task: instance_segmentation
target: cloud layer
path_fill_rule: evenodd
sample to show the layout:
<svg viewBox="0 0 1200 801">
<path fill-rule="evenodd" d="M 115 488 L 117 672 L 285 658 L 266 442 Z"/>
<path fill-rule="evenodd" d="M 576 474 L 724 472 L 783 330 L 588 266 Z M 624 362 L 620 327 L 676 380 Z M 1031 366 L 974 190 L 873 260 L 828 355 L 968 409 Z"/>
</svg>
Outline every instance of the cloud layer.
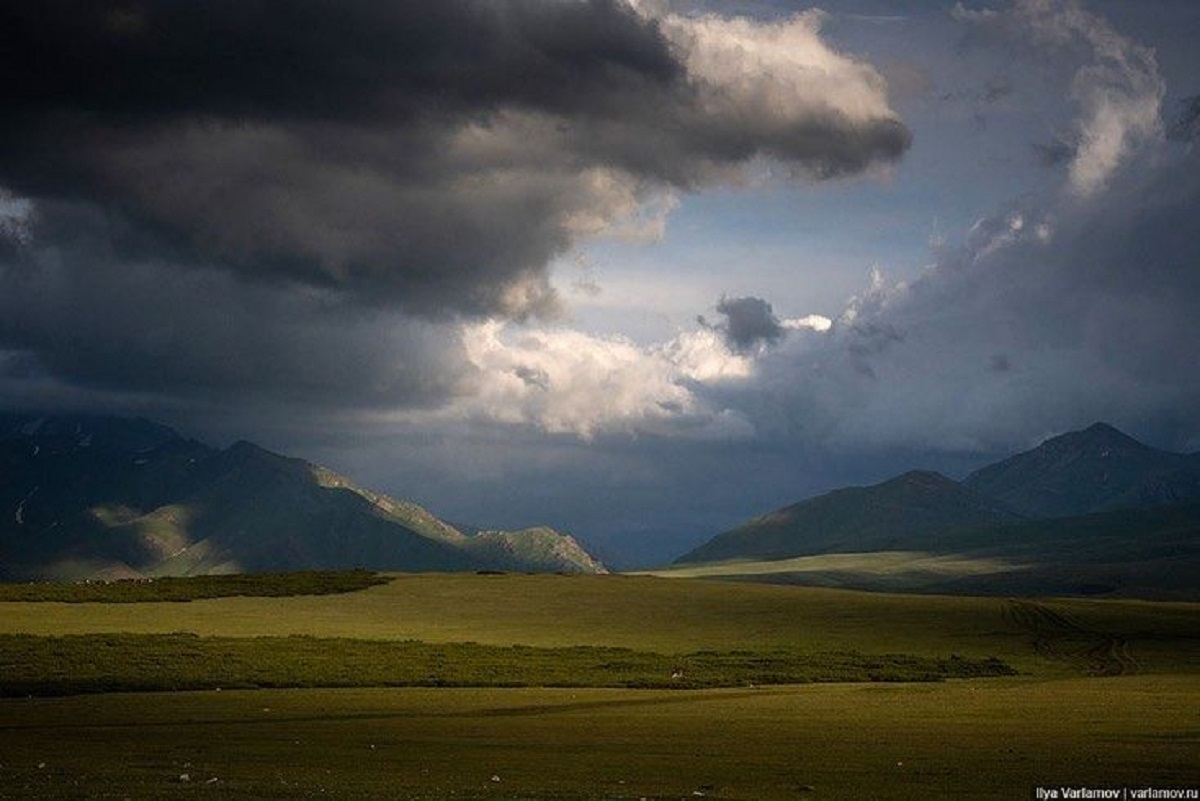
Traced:
<svg viewBox="0 0 1200 801">
<path fill-rule="evenodd" d="M 1071 187 L 1078 195 L 1089 196 L 1102 189 L 1124 158 L 1141 144 L 1161 136 L 1160 108 L 1166 86 L 1159 72 L 1154 51 L 1121 35 L 1105 19 L 1086 10 L 1078 0 L 1017 0 L 1003 12 L 992 9 L 967 9 L 960 1 L 952 14 L 992 41 L 1023 44 L 1025 52 L 1033 52 L 1043 58 L 1072 59 L 1075 63 L 1069 92 L 1079 111 L 1072 138 L 1056 143 L 1045 152 L 1048 158 L 1068 157 Z"/>
<path fill-rule="evenodd" d="M 765 158 L 805 181 L 856 173 L 899 159 L 910 135 L 889 106 L 883 81 L 869 65 L 834 52 L 821 38 L 816 14 L 769 24 L 657 13 L 619 0 L 512 0 L 205 3 L 200 0 L 49 0 L 0 8 L 0 193 L 0 279 L 4 285 L 0 350 L 64 384 L 155 393 L 178 400 L 258 397 L 328 408 L 421 407 L 471 392 L 472 363 L 457 332 L 461 320 L 554 318 L 563 306 L 548 278 L 551 261 L 591 237 L 655 238 L 683 193 L 749 178 Z"/>
<path fill-rule="evenodd" d="M 1143 155 L 1142 169 L 1114 173 L 1106 190 L 1081 203 L 1072 193 L 1025 199 L 980 220 L 961 244 L 944 249 L 916 280 L 894 283 L 877 271 L 836 320 L 815 317 L 781 321 L 761 297 L 722 298 L 715 308 L 719 318 L 653 347 L 541 327 L 507 332 L 497 323 L 471 334 L 468 349 L 487 389 L 458 409 L 461 414 L 591 438 L 607 433 L 791 443 L 799 449 L 991 453 L 1103 419 L 1183 450 L 1200 445 L 1200 375 L 1195 368 L 1195 343 L 1200 341 L 1200 250 L 1189 222 L 1200 218 L 1200 156 L 1173 144 Z"/>
<path fill-rule="evenodd" d="M 547 379 L 523 390 L 539 397 L 537 413 L 526 402 L 521 420 L 559 432 L 648 431 L 792 443 L 804 447 L 987 453 L 1034 443 L 1038 438 L 1103 419 L 1184 449 L 1200 446 L 1200 386 L 1192 343 L 1200 341 L 1200 251 L 1190 222 L 1200 218 L 1200 159 L 1187 136 L 1161 137 L 1158 110 L 1165 86 L 1149 50 L 1118 35 L 1108 24 L 1072 3 L 1019 2 L 1005 12 L 956 10 L 955 16 L 1029 50 L 1068 48 L 1080 138 L 1060 187 L 1020 198 L 979 219 L 958 245 L 939 244 L 931 264 L 915 279 L 892 283 L 878 270 L 835 321 L 816 316 L 782 320 L 764 298 L 725 296 L 715 305 L 716 316 L 660 345 L 638 348 L 623 342 L 621 364 L 612 363 L 578 395 L 557 394 L 585 378 L 589 352 L 604 353 L 614 344 L 577 336 L 557 358 L 559 334 L 539 333 L 536 349 L 493 341 L 515 365 L 528 363 Z M 571 406 L 570 416 L 544 417 L 558 402 Z M 620 415 L 606 403 L 621 398 Z"/>
<path fill-rule="evenodd" d="M 545 277 L 546 264 L 578 240 L 629 220 L 665 190 L 690 190 L 735 178 L 751 158 L 767 155 L 812 178 L 852 173 L 899 158 L 910 136 L 888 106 L 882 79 L 868 66 L 835 53 L 820 40 L 815 19 L 806 16 L 776 25 L 646 15 L 617 0 L 393 3 L 381 1 L 231 4 L 53 0 L 7 6 L 0 14 L 5 40 L 0 67 L 7 76 L 0 113 L 0 185 L 35 201 L 57 200 L 94 205 L 129 228 L 119 244 L 124 257 L 165 259 L 329 287 L 433 317 L 450 312 L 514 314 L 549 313 L 554 301 Z"/>
</svg>

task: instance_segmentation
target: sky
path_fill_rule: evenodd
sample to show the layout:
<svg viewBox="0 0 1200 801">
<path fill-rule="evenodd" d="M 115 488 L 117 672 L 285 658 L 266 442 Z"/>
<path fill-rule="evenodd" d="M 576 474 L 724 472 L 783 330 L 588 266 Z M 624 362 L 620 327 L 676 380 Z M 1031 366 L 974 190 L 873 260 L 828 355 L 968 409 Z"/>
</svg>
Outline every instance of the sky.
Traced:
<svg viewBox="0 0 1200 801">
<path fill-rule="evenodd" d="M 242 438 L 326 465 L 371 488 L 417 501 L 448 521 L 499 528 L 547 524 L 572 533 L 616 567 L 662 563 L 744 519 L 842 485 L 876 482 L 913 467 L 957 476 L 1056 434 L 1104 420 L 1159 448 L 1200 451 L 1200 7 L 1189 0 L 827 1 L 818 8 L 789 0 L 322 0 L 213 3 L 198 0 L 47 0 L 0 11 L 0 407 L 149 416 L 219 446 Z"/>
</svg>

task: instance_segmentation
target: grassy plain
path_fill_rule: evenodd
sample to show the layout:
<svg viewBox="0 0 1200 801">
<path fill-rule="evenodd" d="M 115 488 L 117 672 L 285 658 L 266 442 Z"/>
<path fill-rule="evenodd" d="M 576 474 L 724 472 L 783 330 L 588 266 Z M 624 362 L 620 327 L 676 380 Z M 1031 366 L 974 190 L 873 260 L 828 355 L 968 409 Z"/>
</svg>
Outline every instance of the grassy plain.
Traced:
<svg viewBox="0 0 1200 801">
<path fill-rule="evenodd" d="M 185 602 L 225 597 L 283 597 L 301 595 L 327 595 L 353 592 L 388 582 L 387 578 L 375 572 L 363 570 L 339 571 L 330 570 L 281 573 L 212 575 L 185 577 L 169 576 L 151 579 L 129 579 L 106 581 L 0 583 L 0 601 L 35 602 L 92 603 Z"/>
<path fill-rule="evenodd" d="M 976 535 L 977 550 L 970 550 L 971 541 L 961 542 L 965 550 L 953 553 L 905 550 L 822 554 L 776 559 L 744 559 L 677 565 L 642 573 L 660 577 L 746 580 L 803 586 L 862 589 L 886 592 L 1001 596 L 1061 595 L 1187 601 L 1200 601 L 1200 537 L 1189 531 L 1177 532 L 1169 528 L 1155 533 L 1156 545 L 1125 535 L 1131 528 L 1104 531 L 1106 538 L 1093 538 L 1094 531 L 1076 523 L 1090 523 L 1091 517 L 1068 521 L 1044 521 L 999 529 L 982 529 L 992 540 Z M 1072 537 L 1050 539 L 1071 521 Z"/>
<path fill-rule="evenodd" d="M 615 687 L 675 689 L 856 681 L 913 682 L 1009 675 L 1016 672 L 1001 660 L 941 659 L 908 655 L 867 655 L 856 652 L 805 653 L 777 650 L 704 651 L 681 654 L 662 654 L 621 648 L 582 646 L 558 648 L 299 637 L 227 638 L 177 634 L 92 634 L 51 637 L 0 634 L 0 696 L 47 696 L 126 691 L 162 691 L 236 688 L 429 686 L 434 687 Z"/>
<path fill-rule="evenodd" d="M 873 798 L 1032 798 L 1034 785 L 1195 787 L 1200 780 L 1196 677 L 1135 676 L 1029 682 L 1008 679 L 923 685 L 850 684 L 704 691 L 520 689 L 267 690 L 0 701 L 0 798 L 119 798 L 688 799 L 701 796 L 720 799 Z"/>
<path fill-rule="evenodd" d="M 292 636 L 550 647 L 591 646 L 618 647 L 668 654 L 705 650 L 778 649 L 813 652 L 849 651 L 941 657 L 1001 658 L 1023 672 L 1039 675 L 1075 675 L 1077 666 L 1040 652 L 1027 622 L 1014 617 L 1014 602 L 1007 598 L 892 594 L 721 581 L 682 580 L 637 576 L 414 574 L 397 576 L 392 582 L 346 595 L 220 598 L 189 603 L 88 604 L 0 602 L 0 633 L 51 635 L 98 633 L 185 633 L 229 637 Z M 1068 622 L 1058 639 L 1102 642 L 1120 636 L 1137 656 L 1140 672 L 1200 672 L 1200 603 L 1057 599 L 1040 603 Z"/>
<path fill-rule="evenodd" d="M 415 575 L 347 595 L 212 599 L 183 604 L 0 603 L 0 633 L 41 635 L 186 632 L 211 637 L 304 636 L 498 646 L 625 648 L 671 656 L 706 650 L 816 654 L 839 652 L 1004 659 L 1023 675 L 928 684 L 822 684 L 706 690 L 487 688 L 306 689 L 102 695 L 0 700 L 0 798 L 261 798 L 265 797 L 562 799 L 711 798 L 1032 798 L 1034 785 L 1200 787 L 1200 604 L 893 595 L 730 582 L 619 576 Z"/>
<path fill-rule="evenodd" d="M 642 573 L 663 578 L 750 579 L 802 585 L 835 587 L 848 586 L 876 590 L 903 592 L 927 592 L 929 587 L 979 577 L 1022 573 L 1028 567 L 1018 562 L 1000 557 L 911 551 L 877 551 L 865 553 L 833 553 L 766 560 L 744 559 L 680 565 Z"/>
</svg>

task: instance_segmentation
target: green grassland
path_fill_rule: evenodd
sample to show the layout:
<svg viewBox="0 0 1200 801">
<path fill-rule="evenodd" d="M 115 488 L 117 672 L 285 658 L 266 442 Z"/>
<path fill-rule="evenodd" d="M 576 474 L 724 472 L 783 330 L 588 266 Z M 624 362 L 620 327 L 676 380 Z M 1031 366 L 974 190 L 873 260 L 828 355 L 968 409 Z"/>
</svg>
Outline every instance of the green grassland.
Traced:
<svg viewBox="0 0 1200 801">
<path fill-rule="evenodd" d="M 417 684 L 492 684 L 479 687 L 240 689 L 234 680 L 217 692 L 131 693 L 0 699 L 0 798 L 516 798 L 533 799 L 739 798 L 1030 798 L 1036 785 L 1200 787 L 1200 604 L 1173 602 L 906 595 L 647 576 L 405 575 L 358 592 L 326 596 L 224 597 L 185 603 L 0 603 L 0 661 L 12 678 L 26 664 L 34 681 L 52 675 L 45 647 L 64 647 L 59 666 L 114 645 L 116 655 L 138 652 L 146 664 L 168 663 L 184 649 L 197 648 L 194 659 L 226 665 L 232 678 L 253 678 L 243 648 L 294 668 L 309 659 L 370 684 L 370 667 L 396 655 L 395 665 L 416 666 Z M 772 684 L 739 669 L 828 664 L 832 655 L 852 656 L 856 664 L 902 657 L 920 665 L 1004 663 L 1021 675 L 923 683 Z M 581 687 L 596 670 L 618 685 L 637 675 L 655 675 L 666 689 Z M 688 681 L 740 685 L 723 689 L 680 689 L 666 672 L 682 665 Z M 477 674 L 428 682 L 430 665 Z M 554 671 L 564 671 L 573 687 L 505 687 L 511 683 L 555 685 Z M 774 675 L 778 681 L 813 680 L 799 673 Z M 63 667 L 64 677 L 81 679 L 85 671 Z"/>
<path fill-rule="evenodd" d="M 0 583 L 0 601 L 84 603 L 119 603 L 182 602 L 227 597 L 285 597 L 301 595 L 325 595 L 347 593 L 386 583 L 390 580 L 375 572 L 363 570 L 345 571 L 305 571 L 281 573 L 210 575 L 101 581 Z"/>
<path fill-rule="evenodd" d="M 185 603 L 90 604 L 0 602 L 0 633 L 50 635 L 101 633 L 184 633 L 225 637 L 309 637 L 546 647 L 598 646 L 670 654 L 699 651 L 784 649 L 801 652 L 857 651 L 866 654 L 905 654 L 945 658 L 953 654 L 976 659 L 999 657 L 1022 672 L 1038 675 L 1072 675 L 1079 666 L 1064 658 L 1050 658 L 1034 642 L 1051 639 L 1061 653 L 1073 642 L 1099 644 L 1120 637 L 1137 656 L 1140 672 L 1200 672 L 1200 603 L 1123 600 L 1057 599 L 1037 602 L 1066 621 L 1058 630 L 1038 633 L 1011 612 L 1021 603 L 1007 598 L 892 594 L 721 581 L 663 579 L 638 576 L 412 574 L 357 592 L 330 596 L 230 597 Z"/>
<path fill-rule="evenodd" d="M 708 798 L 755 800 L 810 798 L 1032 798 L 1034 785 L 1195 787 L 1200 780 L 1196 683 L 1193 677 L 1137 676 L 1035 682 L 1007 679 L 915 685 L 847 684 L 707 691 L 516 689 L 273 690 L 0 700 L 0 798 L 97 798 L 672 799 Z"/>
<path fill-rule="evenodd" d="M 50 636 L 0 635 L 0 696 L 70 695 L 78 693 L 274 687 L 374 687 L 396 686 L 697 688 L 856 681 L 914 682 L 1015 674 L 1002 660 L 939 659 L 906 655 L 865 655 L 857 652 L 799 653 L 780 650 L 719 652 L 714 650 L 672 655 L 605 647 L 534 648 L 527 646 L 489 646 L 472 643 L 439 644 L 303 637 L 248 638 L 200 637 L 189 634 L 146 635 L 124 634 Z"/>
<path fill-rule="evenodd" d="M 937 591 L 941 587 L 952 586 L 969 581 L 1013 577 L 1019 582 L 1030 566 L 1006 558 L 965 554 L 948 554 L 918 551 L 875 551 L 860 553 L 832 553 L 776 559 L 741 559 L 678 565 L 643 573 L 663 578 L 681 578 L 728 579 L 838 588 L 844 587 L 904 593 Z"/>
<path fill-rule="evenodd" d="M 959 537 L 962 550 L 954 552 L 896 550 L 853 553 L 828 553 L 778 559 L 742 559 L 677 565 L 644 573 L 665 578 L 698 578 L 745 580 L 802 586 L 861 589 L 887 592 L 1006 596 L 1059 595 L 1189 601 L 1200 601 L 1200 556 L 1194 544 L 1200 541 L 1190 529 L 1180 533 L 1165 524 L 1153 533 L 1157 544 L 1132 546 L 1128 537 L 1118 537 L 1115 528 L 1106 531 L 1107 539 L 1094 537 L 1094 530 L 1068 524 L 1089 522 L 1092 517 L 1063 521 L 1046 521 L 981 531 L 995 536 L 990 545 L 972 550 L 965 535 Z M 1050 545 L 1046 533 L 1061 534 L 1065 531 L 1075 536 L 1056 536 Z"/>
</svg>

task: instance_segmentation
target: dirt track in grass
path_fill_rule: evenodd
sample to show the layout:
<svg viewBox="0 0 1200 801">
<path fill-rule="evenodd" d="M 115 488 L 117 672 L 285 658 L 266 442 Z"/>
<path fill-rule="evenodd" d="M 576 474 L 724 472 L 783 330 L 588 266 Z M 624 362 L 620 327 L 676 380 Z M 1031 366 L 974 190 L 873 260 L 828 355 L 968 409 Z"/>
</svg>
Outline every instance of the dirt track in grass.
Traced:
<svg viewBox="0 0 1200 801">
<path fill-rule="evenodd" d="M 1005 615 L 1008 620 L 1026 630 L 1032 635 L 1034 648 L 1041 656 L 1079 666 L 1091 676 L 1121 676 L 1138 672 L 1138 663 L 1132 654 L 1128 635 L 1097 630 L 1084 625 L 1065 613 L 1035 601 L 1010 600 L 1005 609 Z"/>
</svg>

